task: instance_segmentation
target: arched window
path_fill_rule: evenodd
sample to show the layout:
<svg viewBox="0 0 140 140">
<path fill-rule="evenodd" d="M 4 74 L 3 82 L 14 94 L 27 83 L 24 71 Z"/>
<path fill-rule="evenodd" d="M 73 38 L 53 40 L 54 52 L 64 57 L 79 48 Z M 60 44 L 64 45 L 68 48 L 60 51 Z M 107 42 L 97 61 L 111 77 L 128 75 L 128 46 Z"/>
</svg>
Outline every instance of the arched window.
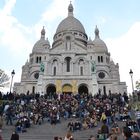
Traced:
<svg viewBox="0 0 140 140">
<path fill-rule="evenodd" d="M 98 56 L 98 61 L 100 64 L 100 56 Z"/>
<path fill-rule="evenodd" d="M 66 72 L 70 72 L 70 62 L 71 58 L 70 57 L 66 57 L 65 59 L 66 63 Z"/>
<path fill-rule="evenodd" d="M 39 63 L 41 63 L 41 57 L 39 57 Z"/>
<path fill-rule="evenodd" d="M 58 65 L 58 62 L 55 58 L 53 61 L 53 68 L 52 66 L 53 70 L 53 75 L 55 76 L 57 71 L 56 70 L 57 66 L 58 67 L 57 63 Z"/>
<path fill-rule="evenodd" d="M 35 86 L 33 86 L 32 89 L 32 93 L 35 94 Z"/>
<path fill-rule="evenodd" d="M 81 65 L 80 70 L 80 75 L 83 75 L 83 67 Z"/>
<path fill-rule="evenodd" d="M 56 67 L 54 67 L 53 70 L 53 74 L 55 77 L 56 73 Z"/>
<path fill-rule="evenodd" d="M 84 64 L 84 60 L 82 59 L 79 60 L 79 65 L 83 65 Z"/>
<path fill-rule="evenodd" d="M 38 63 L 38 57 L 36 57 L 36 63 Z"/>
<path fill-rule="evenodd" d="M 103 56 L 101 56 L 101 62 L 103 62 Z"/>
</svg>

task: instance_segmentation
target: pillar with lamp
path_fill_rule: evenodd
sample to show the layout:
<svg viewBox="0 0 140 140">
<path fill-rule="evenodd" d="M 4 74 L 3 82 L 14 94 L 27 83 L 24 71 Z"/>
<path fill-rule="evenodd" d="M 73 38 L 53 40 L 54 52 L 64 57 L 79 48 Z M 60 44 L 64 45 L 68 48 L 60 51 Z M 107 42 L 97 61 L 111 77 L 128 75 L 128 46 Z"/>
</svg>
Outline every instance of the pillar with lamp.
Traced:
<svg viewBox="0 0 140 140">
<path fill-rule="evenodd" d="M 14 69 L 11 73 L 11 81 L 10 90 L 10 94 L 11 92 L 13 80 L 14 74 L 15 76 L 15 72 Z"/>
<path fill-rule="evenodd" d="M 131 68 L 129 73 L 131 77 L 132 90 L 132 94 L 134 94 L 134 90 L 133 79 L 133 72 Z"/>
<path fill-rule="evenodd" d="M 129 73 L 131 77 L 132 90 L 133 100 L 136 101 L 137 100 L 137 96 L 135 94 L 133 81 L 133 72 L 131 68 L 129 72 Z"/>
</svg>

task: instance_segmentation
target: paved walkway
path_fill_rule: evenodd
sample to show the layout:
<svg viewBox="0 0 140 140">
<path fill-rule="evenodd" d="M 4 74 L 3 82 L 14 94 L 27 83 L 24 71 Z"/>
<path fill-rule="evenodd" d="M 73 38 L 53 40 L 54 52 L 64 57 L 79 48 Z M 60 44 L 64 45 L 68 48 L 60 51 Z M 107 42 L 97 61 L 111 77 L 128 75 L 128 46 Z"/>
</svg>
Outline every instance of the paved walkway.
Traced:
<svg viewBox="0 0 140 140">
<path fill-rule="evenodd" d="M 53 140 L 54 136 L 59 136 L 63 138 L 64 138 L 64 137 L 68 130 L 67 127 L 67 125 L 70 120 L 66 120 L 68 121 L 62 121 L 61 123 L 54 126 L 47 122 L 42 123 L 44 124 L 38 125 L 32 125 L 30 129 L 29 127 L 27 130 L 27 132 L 18 134 L 20 135 L 20 140 Z M 75 140 L 88 140 L 91 134 L 92 135 L 96 135 L 97 133 L 97 131 L 99 127 L 98 127 L 90 129 L 78 131 L 73 133 L 74 139 Z M 8 126 L 4 125 L 2 132 L 2 134 L 3 140 L 10 140 L 11 135 L 14 130 L 14 126 Z M 123 125 L 123 123 L 120 124 Z"/>
</svg>

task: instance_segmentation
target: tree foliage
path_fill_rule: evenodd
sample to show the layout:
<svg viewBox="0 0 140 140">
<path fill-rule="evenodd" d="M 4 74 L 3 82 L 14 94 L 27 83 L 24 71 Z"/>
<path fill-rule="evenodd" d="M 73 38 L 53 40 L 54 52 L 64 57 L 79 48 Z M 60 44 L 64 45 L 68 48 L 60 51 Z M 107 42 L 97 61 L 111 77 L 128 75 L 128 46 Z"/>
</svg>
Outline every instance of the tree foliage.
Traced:
<svg viewBox="0 0 140 140">
<path fill-rule="evenodd" d="M 0 69 L 0 88 L 3 88 L 9 86 L 10 82 L 9 83 L 10 78 L 9 77 L 4 71 Z"/>
<path fill-rule="evenodd" d="M 137 82 L 136 80 L 136 89 L 139 90 L 140 90 L 140 78 Z"/>
</svg>

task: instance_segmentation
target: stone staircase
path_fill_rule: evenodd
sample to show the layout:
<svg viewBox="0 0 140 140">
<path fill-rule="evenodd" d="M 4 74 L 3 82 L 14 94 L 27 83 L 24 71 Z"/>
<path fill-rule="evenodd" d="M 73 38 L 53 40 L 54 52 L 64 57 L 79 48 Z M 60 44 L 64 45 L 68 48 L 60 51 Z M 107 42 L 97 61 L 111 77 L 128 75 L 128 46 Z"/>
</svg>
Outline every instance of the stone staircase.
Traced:
<svg viewBox="0 0 140 140">
<path fill-rule="evenodd" d="M 60 124 L 54 125 L 52 125 L 46 121 L 43 124 L 39 125 L 32 125 L 30 129 L 29 127 L 27 130 L 27 132 L 23 133 L 19 133 L 20 140 L 54 140 L 55 135 L 56 136 L 64 138 L 68 130 L 67 127 L 67 123 L 68 125 L 69 120 L 64 120 L 66 121 L 62 121 Z M 94 128 L 86 130 L 77 131 L 72 133 L 74 140 L 88 140 L 91 134 L 92 135 L 96 136 L 98 130 L 101 125 L 100 123 L 99 127 Z M 11 135 L 14 130 L 14 126 L 7 126 L 5 124 L 1 133 L 3 140 L 10 140 Z M 121 122 L 120 124 L 121 126 L 125 124 Z"/>
<path fill-rule="evenodd" d="M 46 122 L 42 123 L 44 124 L 38 125 L 32 125 L 30 129 L 29 127 L 27 130 L 27 132 L 23 133 L 19 133 L 20 140 L 54 140 L 54 137 L 57 136 L 64 138 L 64 137 L 66 134 L 68 130 L 67 128 L 68 120 L 66 121 L 64 121 L 59 124 L 58 124 L 54 126 L 55 125 L 50 125 L 50 123 Z M 75 132 L 72 133 L 73 137 L 74 135 L 74 140 L 88 140 L 90 136 L 90 135 L 94 135 L 97 134 L 97 128 L 92 128 L 94 129 L 83 130 Z M 10 140 L 11 135 L 14 130 L 14 126 L 7 126 L 5 124 L 1 133 L 3 140 Z"/>
</svg>

